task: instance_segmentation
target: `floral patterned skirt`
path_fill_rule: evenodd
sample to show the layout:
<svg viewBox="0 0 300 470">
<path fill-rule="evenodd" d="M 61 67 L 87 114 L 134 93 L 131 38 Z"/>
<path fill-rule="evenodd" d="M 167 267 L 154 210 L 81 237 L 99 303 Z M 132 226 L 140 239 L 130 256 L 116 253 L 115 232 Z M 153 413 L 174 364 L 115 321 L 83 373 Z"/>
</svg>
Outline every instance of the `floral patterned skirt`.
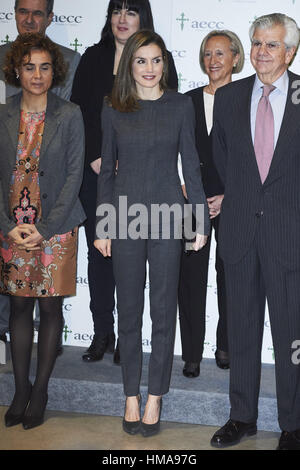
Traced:
<svg viewBox="0 0 300 470">
<path fill-rule="evenodd" d="M 41 245 L 41 249 L 36 251 L 28 251 L 19 249 L 17 245 L 8 238 L 4 237 L 0 230 L 0 294 L 10 294 L 15 296 L 32 297 L 69 296 L 76 294 L 77 247 L 78 239 L 78 230 L 77 228 L 67 233 L 59 235 L 55 235 L 49 240 L 44 240 Z"/>
</svg>

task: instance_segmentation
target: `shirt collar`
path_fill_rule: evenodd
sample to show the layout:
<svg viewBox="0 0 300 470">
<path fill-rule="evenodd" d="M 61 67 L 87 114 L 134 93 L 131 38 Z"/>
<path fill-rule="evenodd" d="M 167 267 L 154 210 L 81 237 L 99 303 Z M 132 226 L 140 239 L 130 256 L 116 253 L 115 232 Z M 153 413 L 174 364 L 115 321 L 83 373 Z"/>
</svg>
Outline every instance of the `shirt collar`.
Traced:
<svg viewBox="0 0 300 470">
<path fill-rule="evenodd" d="M 273 84 L 276 88 L 282 94 L 287 95 L 288 91 L 289 79 L 288 73 L 286 70 Z M 253 93 L 257 94 L 261 94 L 261 87 L 264 86 L 264 85 L 257 75 L 256 76 L 253 91 Z"/>
</svg>

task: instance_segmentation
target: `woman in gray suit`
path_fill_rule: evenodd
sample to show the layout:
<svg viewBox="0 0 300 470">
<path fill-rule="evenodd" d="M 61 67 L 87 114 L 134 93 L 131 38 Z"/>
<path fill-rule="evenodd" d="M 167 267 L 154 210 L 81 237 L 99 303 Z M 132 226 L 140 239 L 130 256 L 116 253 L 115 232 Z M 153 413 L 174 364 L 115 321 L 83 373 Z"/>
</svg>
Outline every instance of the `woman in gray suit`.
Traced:
<svg viewBox="0 0 300 470">
<path fill-rule="evenodd" d="M 145 437 L 158 433 L 160 424 L 161 396 L 168 392 L 172 365 L 177 305 L 177 293 L 180 263 L 181 241 L 174 234 L 174 229 L 181 218 L 184 202 L 177 168 L 178 152 L 181 153 L 184 174 L 191 202 L 195 208 L 198 204 L 204 205 L 204 223 L 198 228 L 194 249 L 198 250 L 205 244 L 209 230 L 209 219 L 205 196 L 202 185 L 199 160 L 195 146 L 194 125 L 194 112 L 191 98 L 167 89 L 167 53 L 163 40 L 154 32 L 143 30 L 134 34 L 125 45 L 111 97 L 104 103 L 102 118 L 103 141 L 102 146 L 102 166 L 98 181 L 98 202 L 97 239 L 94 244 L 104 256 L 112 256 L 117 291 L 118 313 L 118 329 L 126 405 L 123 427 L 126 432 L 133 434 L 141 431 Z M 142 357 L 142 343 L 141 336 L 146 264 L 147 260 L 149 264 L 150 294 L 150 313 L 152 321 L 152 349 L 149 366 L 149 376 L 148 397 L 142 422 L 140 418 L 140 384 Z M 162 222 L 145 217 L 162 204 L 179 207 L 180 214 L 174 214 L 172 221 Z M 106 219 L 99 214 L 110 206 L 115 209 L 118 222 L 116 229 L 119 235 L 113 236 L 113 227 L 108 240 L 101 228 Z M 132 216 L 136 210 L 142 212 L 138 222 L 139 234 L 133 233 L 136 222 Z M 121 196 L 125 196 L 129 211 L 128 224 L 126 211 L 121 208 Z M 128 227 L 129 236 L 123 234 Z"/>
<path fill-rule="evenodd" d="M 76 284 L 77 226 L 84 220 L 85 215 L 78 198 L 82 178 L 84 151 L 84 131 L 80 108 L 52 94 L 49 89 L 62 83 L 66 75 L 66 67 L 59 49 L 50 39 L 37 34 L 20 35 L 12 45 L 6 57 L 4 70 L 7 83 L 21 88 L 22 92 L 8 99 L 7 104 L 0 106 L 0 261 L 1 265 L 0 292 L 10 295 L 11 311 L 9 328 L 15 384 L 15 394 L 11 405 L 5 416 L 5 423 L 7 427 L 22 423 L 25 430 L 42 424 L 48 397 L 48 382 L 55 362 L 57 347 L 62 326 L 62 304 L 64 295 L 75 295 Z M 36 377 L 33 387 L 29 380 L 29 374 L 33 336 L 33 307 L 38 297 L 41 317 L 38 339 L 38 356 Z"/>
</svg>

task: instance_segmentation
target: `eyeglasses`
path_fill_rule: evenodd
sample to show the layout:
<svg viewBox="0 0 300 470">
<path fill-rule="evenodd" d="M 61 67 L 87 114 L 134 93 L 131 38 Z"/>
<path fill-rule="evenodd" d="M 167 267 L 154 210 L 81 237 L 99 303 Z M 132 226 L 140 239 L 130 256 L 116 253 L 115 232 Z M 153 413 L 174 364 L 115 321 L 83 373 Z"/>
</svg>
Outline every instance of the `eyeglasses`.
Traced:
<svg viewBox="0 0 300 470">
<path fill-rule="evenodd" d="M 262 42 L 254 39 L 254 40 L 251 41 L 252 45 L 252 47 L 257 49 L 261 47 L 263 45 L 265 45 L 268 51 L 273 51 L 281 47 L 283 43 L 276 41 L 266 42 Z"/>
</svg>

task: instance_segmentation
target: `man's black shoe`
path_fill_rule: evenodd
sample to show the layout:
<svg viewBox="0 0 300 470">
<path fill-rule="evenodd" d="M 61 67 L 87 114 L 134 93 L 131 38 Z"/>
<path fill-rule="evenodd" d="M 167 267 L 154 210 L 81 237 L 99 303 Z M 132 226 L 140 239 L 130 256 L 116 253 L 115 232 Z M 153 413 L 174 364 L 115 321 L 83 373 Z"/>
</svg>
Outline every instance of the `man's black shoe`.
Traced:
<svg viewBox="0 0 300 470">
<path fill-rule="evenodd" d="M 283 431 L 279 440 L 279 444 L 277 448 L 277 450 L 300 450 L 300 429 L 292 432 L 289 432 Z"/>
<path fill-rule="evenodd" d="M 227 447 L 232 446 L 239 443 L 242 437 L 255 435 L 257 432 L 257 428 L 256 423 L 245 423 L 229 419 L 227 423 L 215 433 L 211 440 L 211 445 L 214 447 L 223 448 Z"/>
<path fill-rule="evenodd" d="M 82 357 L 83 361 L 88 362 L 93 362 L 102 360 L 105 352 L 112 353 L 114 352 L 115 339 L 115 335 L 113 332 L 112 334 L 101 336 L 95 334 L 92 342 L 86 353 Z"/>
</svg>

